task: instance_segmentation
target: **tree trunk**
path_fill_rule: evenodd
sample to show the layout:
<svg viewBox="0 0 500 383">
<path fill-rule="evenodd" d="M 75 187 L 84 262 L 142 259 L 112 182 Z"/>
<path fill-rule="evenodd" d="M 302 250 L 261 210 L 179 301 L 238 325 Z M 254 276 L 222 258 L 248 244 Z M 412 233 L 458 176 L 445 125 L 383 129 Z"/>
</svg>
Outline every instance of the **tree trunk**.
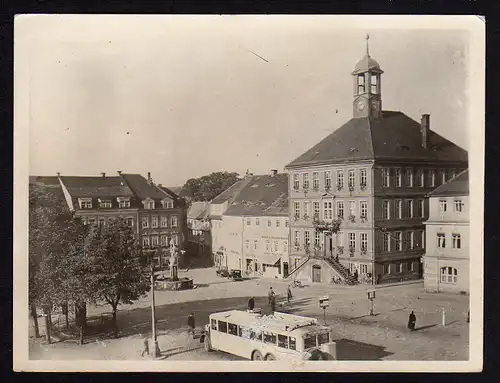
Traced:
<svg viewBox="0 0 500 383">
<path fill-rule="evenodd" d="M 84 325 L 81 323 L 79 327 L 79 345 L 83 345 L 84 343 Z"/>
<path fill-rule="evenodd" d="M 84 340 L 84 332 L 86 325 L 86 306 L 85 302 L 76 302 L 75 305 L 75 321 L 80 331 L 79 332 L 79 344 L 83 346 Z"/>
<path fill-rule="evenodd" d="M 69 327 L 69 307 L 68 303 L 66 303 L 62 305 L 62 309 L 63 313 L 65 316 L 66 325 L 66 329 L 70 328 Z"/>
<path fill-rule="evenodd" d="M 117 310 L 116 306 L 113 306 L 112 317 L 113 324 L 113 328 L 114 338 L 118 338 L 118 334 L 117 317 Z"/>
<path fill-rule="evenodd" d="M 40 336 L 39 328 L 37 310 L 36 312 L 36 307 L 33 303 L 30 308 L 31 310 L 31 314 L 33 321 L 34 330 L 35 334 L 35 338 L 39 338 Z"/>
<path fill-rule="evenodd" d="M 51 333 L 50 314 L 50 309 L 49 311 L 48 307 L 44 307 L 44 311 L 45 317 L 44 315 L 45 323 L 45 331 L 46 341 L 49 345 L 51 342 Z"/>
</svg>

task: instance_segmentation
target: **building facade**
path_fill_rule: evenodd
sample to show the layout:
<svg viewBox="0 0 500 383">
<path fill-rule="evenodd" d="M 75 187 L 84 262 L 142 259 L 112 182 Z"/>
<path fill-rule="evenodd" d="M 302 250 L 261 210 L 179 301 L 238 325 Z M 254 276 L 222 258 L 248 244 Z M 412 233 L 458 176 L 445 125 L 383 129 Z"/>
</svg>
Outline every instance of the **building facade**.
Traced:
<svg viewBox="0 0 500 383">
<path fill-rule="evenodd" d="M 199 202 L 192 202 L 187 211 L 187 244 L 186 246 L 187 250 L 192 257 L 201 260 L 210 259 L 212 247 L 211 240 L 211 228 L 209 216 L 209 209 L 210 203 L 205 201 Z"/>
<path fill-rule="evenodd" d="M 420 124 L 401 112 L 383 110 L 381 80 L 383 72 L 377 62 L 370 56 L 368 51 L 352 73 L 354 85 L 353 106 L 353 118 L 285 167 L 289 176 L 289 201 L 291 237 L 290 250 L 291 273 L 294 277 L 320 283 L 330 283 L 333 278 L 347 279 L 356 273 L 360 281 L 377 284 L 418 278 L 422 277 L 421 258 L 424 254 L 425 238 L 424 222 L 429 215 L 429 206 L 425 195 L 467 167 L 467 152 L 430 129 L 430 115 L 423 115 Z"/>
<path fill-rule="evenodd" d="M 469 184 L 468 169 L 455 177 L 429 194 L 429 204 L 430 208 L 428 220 L 425 222 L 427 243 L 424 260 L 424 287 L 427 292 L 469 292 L 469 273 L 470 267 L 469 250 Z"/>
</svg>

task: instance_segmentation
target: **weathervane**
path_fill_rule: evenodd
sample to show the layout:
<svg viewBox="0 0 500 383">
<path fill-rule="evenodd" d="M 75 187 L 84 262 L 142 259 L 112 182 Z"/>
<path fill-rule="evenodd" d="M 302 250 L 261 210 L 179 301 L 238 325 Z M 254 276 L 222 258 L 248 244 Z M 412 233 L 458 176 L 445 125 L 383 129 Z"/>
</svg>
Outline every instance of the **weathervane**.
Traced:
<svg viewBox="0 0 500 383">
<path fill-rule="evenodd" d="M 369 55 L 369 44 L 368 39 L 369 41 L 370 35 L 368 34 L 366 34 L 366 53 L 368 57 Z"/>
</svg>

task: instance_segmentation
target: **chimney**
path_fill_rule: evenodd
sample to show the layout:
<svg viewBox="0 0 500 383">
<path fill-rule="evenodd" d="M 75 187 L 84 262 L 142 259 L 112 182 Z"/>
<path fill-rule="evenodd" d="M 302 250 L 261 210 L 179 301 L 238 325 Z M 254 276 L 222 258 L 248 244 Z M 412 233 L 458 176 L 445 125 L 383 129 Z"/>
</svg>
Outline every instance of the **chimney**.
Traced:
<svg viewBox="0 0 500 383">
<path fill-rule="evenodd" d="M 104 172 L 101 173 L 103 179 L 104 178 L 105 178 L 106 173 Z"/>
<path fill-rule="evenodd" d="M 278 172 L 278 170 L 274 169 L 272 169 L 271 172 L 271 176 L 276 176 Z"/>
<path fill-rule="evenodd" d="M 122 172 L 123 171 L 119 170 L 117 172 L 120 176 Z"/>
<path fill-rule="evenodd" d="M 150 184 L 151 186 L 152 182 L 151 174 L 149 171 L 147 174 L 147 180 L 148 184 Z"/>
<path fill-rule="evenodd" d="M 60 172 L 57 172 L 57 176 L 60 177 Z"/>
<path fill-rule="evenodd" d="M 430 115 L 428 114 L 423 114 L 421 118 L 421 133 L 422 145 L 423 149 L 428 147 L 428 142 L 430 127 Z"/>
</svg>

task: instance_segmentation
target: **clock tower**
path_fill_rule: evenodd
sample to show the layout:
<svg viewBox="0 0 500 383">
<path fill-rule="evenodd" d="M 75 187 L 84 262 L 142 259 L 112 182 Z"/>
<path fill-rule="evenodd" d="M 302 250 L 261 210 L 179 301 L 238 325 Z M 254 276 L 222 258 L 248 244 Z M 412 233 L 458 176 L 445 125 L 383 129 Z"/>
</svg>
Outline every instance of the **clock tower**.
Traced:
<svg viewBox="0 0 500 383">
<path fill-rule="evenodd" d="M 381 99 L 381 76 L 383 72 L 378 64 L 369 54 L 369 44 L 368 46 L 369 34 L 366 37 L 366 53 L 363 59 L 357 63 L 355 69 L 352 73 L 354 81 L 354 89 L 353 114 L 354 118 L 369 117 L 380 118 L 382 106 Z"/>
</svg>

